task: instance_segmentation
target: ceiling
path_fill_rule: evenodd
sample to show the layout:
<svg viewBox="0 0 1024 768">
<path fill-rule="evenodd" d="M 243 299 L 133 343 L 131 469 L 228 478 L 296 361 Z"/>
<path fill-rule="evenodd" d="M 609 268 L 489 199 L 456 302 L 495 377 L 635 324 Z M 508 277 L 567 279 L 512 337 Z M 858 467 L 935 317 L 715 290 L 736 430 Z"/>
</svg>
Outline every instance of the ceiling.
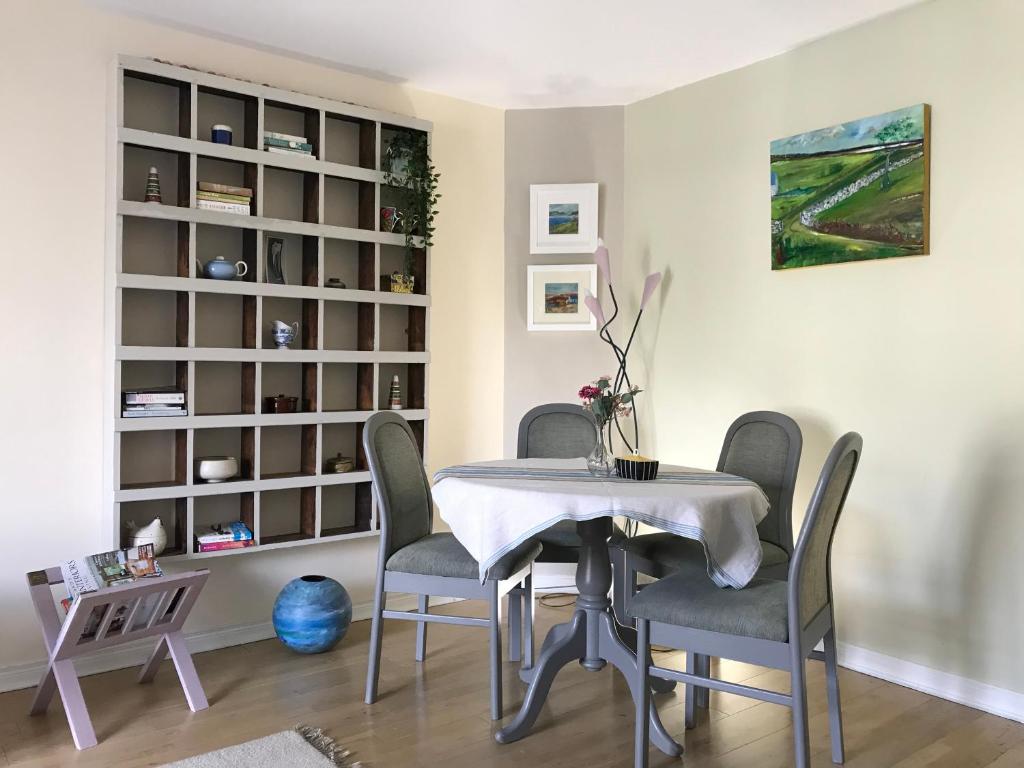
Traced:
<svg viewBox="0 0 1024 768">
<path fill-rule="evenodd" d="M 293 3 L 264 0 L 91 0 L 95 5 L 209 35 L 476 102 L 505 108 L 622 105 L 782 53 L 802 44 L 922 0 L 596 0 L 389 0 L 373 3 L 344 0 L 303 0 Z"/>
</svg>

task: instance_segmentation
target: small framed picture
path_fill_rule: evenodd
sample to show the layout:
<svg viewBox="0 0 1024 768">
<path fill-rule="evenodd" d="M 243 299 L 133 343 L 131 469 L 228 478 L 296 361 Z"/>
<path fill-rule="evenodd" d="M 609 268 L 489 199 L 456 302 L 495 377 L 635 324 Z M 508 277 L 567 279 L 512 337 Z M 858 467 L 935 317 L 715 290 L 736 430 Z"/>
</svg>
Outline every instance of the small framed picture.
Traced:
<svg viewBox="0 0 1024 768">
<path fill-rule="evenodd" d="M 596 320 L 584 303 L 584 297 L 587 291 L 595 295 L 597 290 L 597 268 L 595 264 L 580 264 L 576 265 L 528 265 L 527 288 L 527 313 L 528 331 L 596 331 Z"/>
<path fill-rule="evenodd" d="M 584 183 L 580 184 L 530 185 L 530 225 L 531 229 L 530 252 L 534 254 L 575 253 L 589 253 L 594 251 L 598 244 L 598 183 Z"/>
<path fill-rule="evenodd" d="M 277 237 L 268 236 L 266 240 L 266 282 L 273 284 L 286 284 L 284 268 L 284 240 Z"/>
</svg>

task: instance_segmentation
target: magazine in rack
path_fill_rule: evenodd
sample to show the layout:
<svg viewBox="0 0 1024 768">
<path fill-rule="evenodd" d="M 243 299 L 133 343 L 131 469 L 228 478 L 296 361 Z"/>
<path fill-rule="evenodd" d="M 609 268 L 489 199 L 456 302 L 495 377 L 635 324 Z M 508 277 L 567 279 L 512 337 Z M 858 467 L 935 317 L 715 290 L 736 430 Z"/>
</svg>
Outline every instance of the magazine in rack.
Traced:
<svg viewBox="0 0 1024 768">
<path fill-rule="evenodd" d="M 101 589 L 134 582 L 138 579 L 158 577 L 164 575 L 155 557 L 152 543 L 140 546 L 101 553 L 62 562 L 59 567 L 69 596 L 60 601 L 65 615 L 69 612 L 76 598 L 81 594 L 95 592 Z M 133 624 L 147 622 L 155 608 L 156 594 L 145 600 L 136 612 Z M 109 634 L 123 630 L 129 607 L 125 605 L 118 607 L 110 623 Z M 84 637 L 93 636 L 104 617 L 103 607 L 97 607 L 87 621 Z M 172 603 L 168 611 L 175 607 Z"/>
</svg>

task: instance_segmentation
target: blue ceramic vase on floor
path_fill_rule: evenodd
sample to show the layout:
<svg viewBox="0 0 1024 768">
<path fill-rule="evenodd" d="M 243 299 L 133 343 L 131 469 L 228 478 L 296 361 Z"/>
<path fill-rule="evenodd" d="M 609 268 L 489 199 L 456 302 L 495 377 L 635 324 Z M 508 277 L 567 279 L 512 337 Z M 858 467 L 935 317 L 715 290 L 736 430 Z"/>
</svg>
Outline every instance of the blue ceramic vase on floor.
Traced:
<svg viewBox="0 0 1024 768">
<path fill-rule="evenodd" d="M 284 587 L 275 602 L 272 618 L 277 637 L 289 648 L 300 653 L 311 654 L 325 652 L 334 647 L 345 635 L 352 619 L 352 604 L 350 596 L 339 582 L 323 576 L 311 575 L 294 579 Z"/>
</svg>

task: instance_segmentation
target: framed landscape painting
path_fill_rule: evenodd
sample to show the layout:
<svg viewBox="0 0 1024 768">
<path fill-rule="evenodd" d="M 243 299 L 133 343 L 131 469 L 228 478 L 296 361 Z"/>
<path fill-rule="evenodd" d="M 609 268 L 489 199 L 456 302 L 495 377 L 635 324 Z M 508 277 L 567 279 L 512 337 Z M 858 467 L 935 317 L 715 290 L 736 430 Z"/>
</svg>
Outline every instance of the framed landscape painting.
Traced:
<svg viewBox="0 0 1024 768">
<path fill-rule="evenodd" d="M 771 142 L 771 254 L 773 270 L 929 253 L 929 149 L 930 109 L 925 103 L 781 139 Z"/>
<path fill-rule="evenodd" d="M 595 264 L 573 265 L 528 265 L 527 286 L 527 311 L 528 331 L 596 331 L 596 320 L 586 307 L 583 300 L 587 291 L 595 295 L 597 290 L 597 268 Z"/>
<path fill-rule="evenodd" d="M 576 184 L 530 185 L 530 252 L 534 254 L 567 253 L 592 253 L 598 246 L 598 184 L 594 183 Z"/>
</svg>

